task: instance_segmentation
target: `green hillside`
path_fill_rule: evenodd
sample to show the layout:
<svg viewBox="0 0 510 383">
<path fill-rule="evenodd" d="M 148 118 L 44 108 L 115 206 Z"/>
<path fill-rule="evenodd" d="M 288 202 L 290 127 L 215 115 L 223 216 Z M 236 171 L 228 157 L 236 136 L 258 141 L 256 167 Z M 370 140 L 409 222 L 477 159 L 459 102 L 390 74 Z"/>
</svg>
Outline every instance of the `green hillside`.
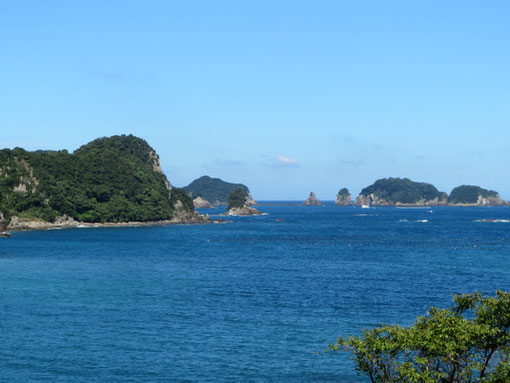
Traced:
<svg viewBox="0 0 510 383">
<path fill-rule="evenodd" d="M 29 152 L 20 148 L 0 150 L 0 210 L 9 220 L 13 215 L 25 219 L 40 219 L 51 222 L 58 216 L 67 215 L 77 220 L 87 222 L 106 222 L 149 221 L 171 219 L 174 214 L 176 201 L 180 200 L 188 212 L 193 210 L 192 202 L 182 190 L 171 187 L 159 166 L 159 157 L 146 141 L 131 135 L 124 135 L 97 139 L 81 147 L 72 154 L 65 150 L 59 151 L 41 151 Z"/>
</svg>

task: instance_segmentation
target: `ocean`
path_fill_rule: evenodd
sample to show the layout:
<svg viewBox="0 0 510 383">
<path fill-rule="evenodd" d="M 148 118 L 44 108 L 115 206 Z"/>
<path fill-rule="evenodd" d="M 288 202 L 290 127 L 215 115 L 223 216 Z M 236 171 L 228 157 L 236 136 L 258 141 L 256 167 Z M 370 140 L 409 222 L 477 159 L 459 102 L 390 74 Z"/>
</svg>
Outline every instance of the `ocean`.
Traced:
<svg viewBox="0 0 510 383">
<path fill-rule="evenodd" d="M 358 376 L 348 354 L 322 352 L 338 336 L 359 335 L 362 328 L 370 328 L 381 323 L 408 325 L 431 306 L 447 307 L 452 304 L 452 294 L 479 291 L 493 295 L 497 289 L 510 291 L 510 208 L 472 208 L 438 207 L 419 209 L 335 207 L 331 202 L 323 207 L 283 206 L 259 206 L 268 215 L 249 217 L 229 217 L 227 224 L 162 226 L 129 228 L 98 228 L 16 232 L 8 239 L 0 239 L 0 382 L 367 382 L 366 378 Z M 223 208 L 201 211 L 215 215 L 223 212 Z"/>
</svg>

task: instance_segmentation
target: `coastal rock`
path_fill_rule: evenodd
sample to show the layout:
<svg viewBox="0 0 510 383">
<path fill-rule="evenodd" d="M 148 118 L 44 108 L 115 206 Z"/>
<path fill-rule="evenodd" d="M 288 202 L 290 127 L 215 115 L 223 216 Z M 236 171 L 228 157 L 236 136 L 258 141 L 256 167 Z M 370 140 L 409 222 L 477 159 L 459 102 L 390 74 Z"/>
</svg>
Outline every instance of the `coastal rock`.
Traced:
<svg viewBox="0 0 510 383">
<path fill-rule="evenodd" d="M 25 220 L 21 219 L 17 216 L 12 217 L 7 229 L 12 230 L 28 230 L 37 229 L 60 228 L 68 228 L 77 227 L 83 223 L 75 221 L 74 219 L 66 215 L 60 216 L 55 219 L 55 222 L 49 222 L 39 219 Z"/>
<path fill-rule="evenodd" d="M 5 232 L 7 228 L 4 216 L 1 211 L 0 213 L 0 233 L 3 232 Z"/>
<path fill-rule="evenodd" d="M 250 193 L 248 191 L 246 203 L 249 205 L 254 205 L 258 204 L 254 200 Z"/>
<path fill-rule="evenodd" d="M 175 204 L 175 209 L 174 216 L 171 221 L 173 223 L 184 223 L 188 224 L 195 223 L 206 223 L 211 221 L 209 215 L 202 215 L 195 211 L 189 211 L 179 199 Z"/>
<path fill-rule="evenodd" d="M 303 203 L 303 205 L 308 206 L 323 206 L 323 203 L 319 200 L 317 198 L 314 192 L 311 192 L 309 196 Z"/>
<path fill-rule="evenodd" d="M 462 185 L 453 189 L 448 198 L 448 206 L 506 206 L 510 203 L 501 198 L 497 192 L 492 190 L 484 189 L 478 186 L 468 185 Z"/>
<path fill-rule="evenodd" d="M 361 194 L 355 199 L 354 204 L 356 206 L 367 207 L 371 206 L 372 202 L 372 200 L 373 194 L 372 196 L 368 195 L 361 195 Z"/>
<path fill-rule="evenodd" d="M 213 205 L 208 201 L 200 196 L 197 196 L 193 201 L 194 208 L 198 209 L 205 208 L 213 208 Z"/>
<path fill-rule="evenodd" d="M 168 180 L 162 169 L 160 163 L 159 156 L 153 149 L 149 149 L 149 156 L 152 161 L 152 164 L 154 172 L 160 174 L 162 177 L 165 184 L 166 190 L 171 191 L 173 187 L 169 181 Z"/>
<path fill-rule="evenodd" d="M 232 216 L 244 216 L 259 215 L 263 214 L 260 211 L 255 208 L 246 205 L 241 208 L 237 207 L 233 207 L 228 210 L 225 214 L 225 215 Z"/>
<path fill-rule="evenodd" d="M 336 206 L 350 206 L 351 204 L 351 196 L 347 188 L 343 188 L 337 193 L 335 203 Z"/>
</svg>

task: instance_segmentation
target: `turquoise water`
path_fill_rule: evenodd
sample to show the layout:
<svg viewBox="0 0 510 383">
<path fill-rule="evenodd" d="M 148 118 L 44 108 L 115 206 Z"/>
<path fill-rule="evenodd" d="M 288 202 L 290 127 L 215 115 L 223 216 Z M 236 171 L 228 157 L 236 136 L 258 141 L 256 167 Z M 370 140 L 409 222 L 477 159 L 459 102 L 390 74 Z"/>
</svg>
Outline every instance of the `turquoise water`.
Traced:
<svg viewBox="0 0 510 383">
<path fill-rule="evenodd" d="M 0 242 L 0 382 L 40 381 L 49 382 L 186 382 L 302 382 L 367 381 L 357 376 L 348 355 L 319 352 L 338 336 L 358 334 L 361 329 L 383 323 L 408 324 L 431 305 L 449 306 L 452 294 L 479 290 L 491 294 L 497 289 L 510 290 L 510 223 L 475 222 L 481 219 L 510 219 L 510 208 L 355 209 L 329 206 L 324 207 L 260 206 L 265 216 L 232 218 L 233 223 L 217 225 L 62 230 L 18 232 Z"/>
</svg>

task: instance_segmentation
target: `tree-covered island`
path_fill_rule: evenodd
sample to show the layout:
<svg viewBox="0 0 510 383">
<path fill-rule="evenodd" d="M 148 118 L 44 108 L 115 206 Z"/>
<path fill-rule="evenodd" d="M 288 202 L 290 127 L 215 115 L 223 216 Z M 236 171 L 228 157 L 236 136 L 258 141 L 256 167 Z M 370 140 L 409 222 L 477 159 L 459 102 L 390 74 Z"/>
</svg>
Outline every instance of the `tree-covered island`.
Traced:
<svg viewBox="0 0 510 383">
<path fill-rule="evenodd" d="M 497 192 L 490 190 L 484 189 L 478 186 L 471 186 L 465 185 L 454 188 L 448 197 L 446 193 L 438 191 L 436 187 L 429 183 L 413 181 L 407 178 L 384 178 L 376 181 L 371 185 L 364 188 L 356 199 L 354 204 L 358 206 L 506 206 L 509 202 L 502 200 Z"/>
<path fill-rule="evenodd" d="M 250 192 L 247 186 L 242 184 L 226 182 L 219 178 L 214 178 L 207 176 L 202 176 L 183 188 L 193 200 L 199 197 L 215 205 L 224 205 L 228 203 L 227 199 L 232 192 L 239 188 L 247 195 L 248 204 L 255 204 L 251 197 Z"/>
<path fill-rule="evenodd" d="M 193 211 L 193 202 L 183 190 L 171 186 L 161 169 L 158 156 L 145 140 L 129 135 L 123 135 L 97 139 L 70 153 L 66 150 L 56 151 L 27 151 L 20 148 L 0 150 L 0 211 L 8 228 L 21 228 L 37 223 L 52 223 L 69 224 L 75 221 L 87 223 L 103 223 L 142 222 L 170 220 L 183 222 L 200 221 L 204 218 Z"/>
<path fill-rule="evenodd" d="M 436 187 L 428 183 L 420 182 L 414 182 L 407 178 L 385 178 L 378 180 L 371 185 L 363 189 L 355 201 L 355 205 L 362 206 L 417 206 L 440 205 L 445 205 L 447 201 L 447 194 L 439 191 Z"/>
</svg>

